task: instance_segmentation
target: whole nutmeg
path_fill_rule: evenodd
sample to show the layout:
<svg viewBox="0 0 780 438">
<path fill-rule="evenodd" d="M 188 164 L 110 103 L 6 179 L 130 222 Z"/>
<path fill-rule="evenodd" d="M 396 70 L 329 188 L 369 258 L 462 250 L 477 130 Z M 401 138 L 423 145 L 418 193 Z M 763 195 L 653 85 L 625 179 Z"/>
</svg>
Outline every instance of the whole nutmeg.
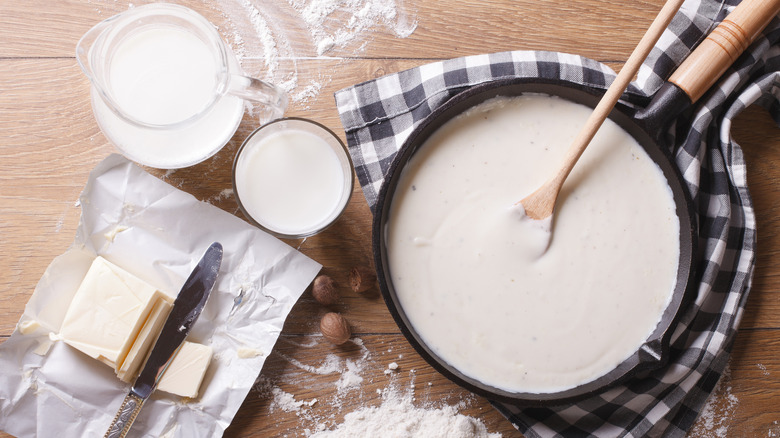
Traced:
<svg viewBox="0 0 780 438">
<path fill-rule="evenodd" d="M 377 281 L 377 277 L 375 272 L 371 268 L 363 266 L 358 266 L 350 269 L 349 280 L 352 290 L 358 293 L 363 293 L 374 287 Z"/>
<path fill-rule="evenodd" d="M 320 330 L 324 337 L 334 344 L 339 345 L 344 343 L 350 339 L 351 335 L 351 330 L 348 322 L 340 313 L 330 312 L 323 315 L 320 324 Z"/>
<path fill-rule="evenodd" d="M 339 299 L 339 295 L 336 289 L 335 284 L 332 278 L 326 275 L 320 275 L 314 279 L 312 290 L 312 294 L 315 300 L 321 304 L 326 305 L 332 305 L 337 303 Z"/>
</svg>

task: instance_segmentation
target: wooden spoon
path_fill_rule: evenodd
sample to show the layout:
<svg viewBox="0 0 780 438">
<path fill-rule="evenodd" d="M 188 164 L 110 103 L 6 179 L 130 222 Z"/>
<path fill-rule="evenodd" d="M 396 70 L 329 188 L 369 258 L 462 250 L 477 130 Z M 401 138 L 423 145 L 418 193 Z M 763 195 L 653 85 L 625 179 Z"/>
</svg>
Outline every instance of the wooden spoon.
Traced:
<svg viewBox="0 0 780 438">
<path fill-rule="evenodd" d="M 663 32 L 671 21 L 682 4 L 684 0 L 668 0 L 648 29 L 622 68 L 597 105 L 571 145 L 562 165 L 556 174 L 533 193 L 519 201 L 527 216 L 532 219 L 541 220 L 552 216 L 558 195 L 565 180 L 584 151 L 627 87 Z"/>
</svg>

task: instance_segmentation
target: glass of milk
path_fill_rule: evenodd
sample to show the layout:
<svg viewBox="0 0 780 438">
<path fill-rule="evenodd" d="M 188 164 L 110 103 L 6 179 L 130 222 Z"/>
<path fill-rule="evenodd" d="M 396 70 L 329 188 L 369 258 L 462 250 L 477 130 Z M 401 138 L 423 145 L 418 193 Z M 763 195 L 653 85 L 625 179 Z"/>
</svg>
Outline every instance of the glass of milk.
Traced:
<svg viewBox="0 0 780 438">
<path fill-rule="evenodd" d="M 282 116 L 287 106 L 287 95 L 275 85 L 244 75 L 234 55 L 224 42 L 215 27 L 202 16 L 184 6 L 162 3 L 155 3 L 130 9 L 98 24 L 84 35 L 78 43 L 76 52 L 78 63 L 91 82 L 91 100 L 96 119 L 103 133 L 125 156 L 138 163 L 152 167 L 170 169 L 190 166 L 209 158 L 222 148 L 234 134 L 244 115 L 244 98 L 260 104 L 263 122 Z"/>
<path fill-rule="evenodd" d="M 233 167 L 233 186 L 238 205 L 248 220 L 269 233 L 282 238 L 304 238 L 322 231 L 335 221 L 344 210 L 351 196 L 354 179 L 351 160 L 345 146 L 333 132 L 316 122 L 299 118 L 286 118 L 274 121 L 255 130 L 242 145 L 237 153 Z"/>
</svg>

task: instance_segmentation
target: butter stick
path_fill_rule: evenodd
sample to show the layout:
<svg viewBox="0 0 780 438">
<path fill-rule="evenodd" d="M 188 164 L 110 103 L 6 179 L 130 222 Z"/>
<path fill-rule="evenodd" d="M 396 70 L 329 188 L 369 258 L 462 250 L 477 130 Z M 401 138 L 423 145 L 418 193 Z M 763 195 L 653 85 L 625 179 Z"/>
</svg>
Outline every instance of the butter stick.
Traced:
<svg viewBox="0 0 780 438">
<path fill-rule="evenodd" d="M 116 368 L 117 364 L 122 364 L 154 306 L 166 295 L 149 284 L 101 257 L 96 257 L 68 307 L 59 335 L 66 343 L 90 356 Z"/>
</svg>

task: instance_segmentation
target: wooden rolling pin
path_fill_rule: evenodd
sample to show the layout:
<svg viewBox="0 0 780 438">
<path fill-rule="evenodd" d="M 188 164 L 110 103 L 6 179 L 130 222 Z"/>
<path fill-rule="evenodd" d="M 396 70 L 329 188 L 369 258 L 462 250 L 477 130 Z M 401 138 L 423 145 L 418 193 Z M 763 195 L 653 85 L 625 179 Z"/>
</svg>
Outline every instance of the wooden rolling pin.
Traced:
<svg viewBox="0 0 780 438">
<path fill-rule="evenodd" d="M 723 74 L 750 45 L 768 24 L 780 11 L 780 0 L 743 0 L 711 33 L 686 59 L 671 76 L 668 81 L 683 90 L 692 102 L 696 102 Z"/>
</svg>

